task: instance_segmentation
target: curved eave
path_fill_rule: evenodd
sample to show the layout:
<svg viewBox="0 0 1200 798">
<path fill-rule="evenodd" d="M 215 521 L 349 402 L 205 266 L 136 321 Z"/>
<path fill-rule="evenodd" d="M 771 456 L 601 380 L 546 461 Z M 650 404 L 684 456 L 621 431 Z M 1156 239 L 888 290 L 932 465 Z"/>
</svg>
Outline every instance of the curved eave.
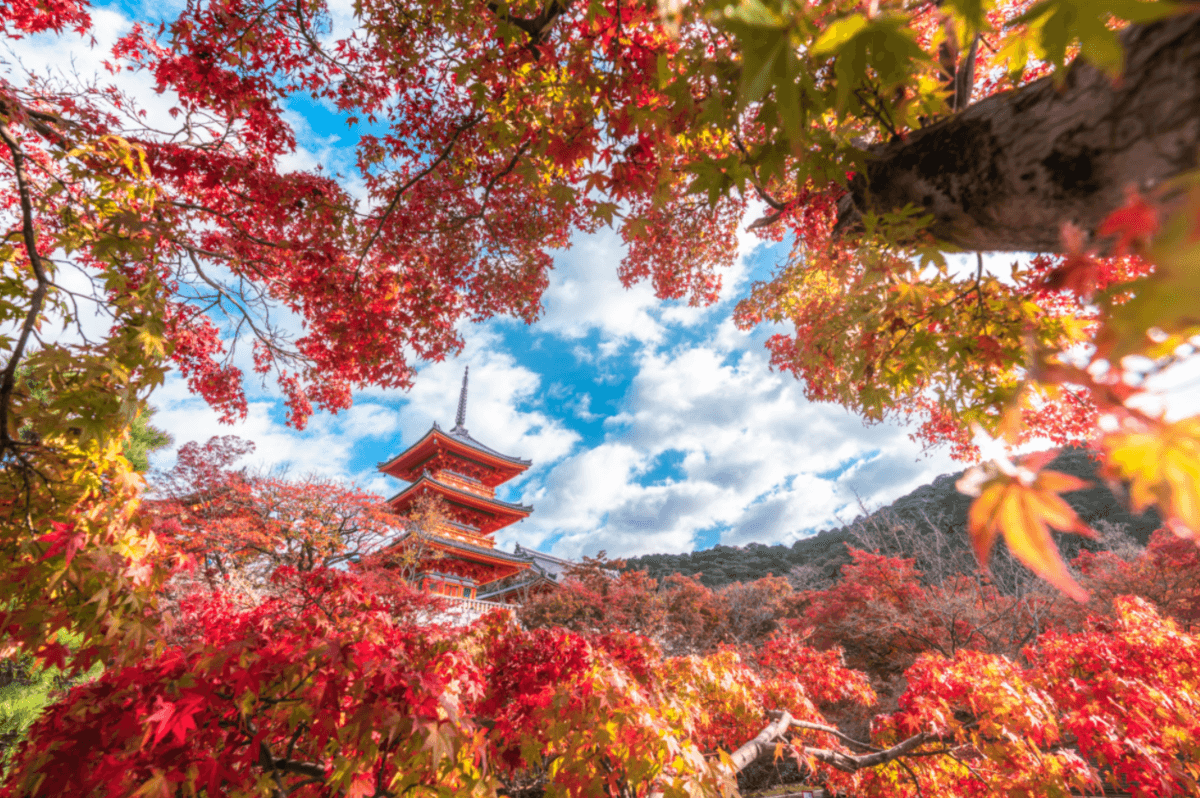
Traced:
<svg viewBox="0 0 1200 798">
<path fill-rule="evenodd" d="M 420 535 L 420 543 L 449 555 L 454 559 L 482 566 L 490 570 L 491 578 L 484 581 L 478 581 L 477 584 L 490 584 L 501 579 L 507 578 L 529 568 L 529 562 L 515 555 L 499 550 L 485 548 L 430 534 Z M 398 547 L 406 544 L 410 536 L 406 534 L 393 544 Z"/>
<path fill-rule="evenodd" d="M 379 465 L 379 470 L 397 478 L 409 480 L 415 475 L 414 470 L 441 451 L 445 451 L 493 470 L 495 476 L 484 481 L 490 488 L 509 480 L 528 469 L 532 462 L 503 455 L 466 436 L 453 435 L 445 432 L 436 425 L 417 442 L 391 460 Z"/>
<path fill-rule="evenodd" d="M 513 557 L 507 553 L 499 550 L 489 549 L 435 536 L 426 536 L 425 541 L 430 547 L 454 554 L 460 558 L 495 565 L 502 565 L 511 567 L 515 572 L 525 570 L 529 567 L 529 563 Z"/>
<path fill-rule="evenodd" d="M 434 491 L 450 504 L 456 504 L 487 516 L 491 516 L 494 522 L 478 525 L 481 533 L 487 534 L 529 516 L 533 508 L 529 506 L 513 504 L 489 498 L 456 488 L 424 475 L 386 502 L 399 513 L 410 499 L 414 499 L 426 491 Z"/>
</svg>

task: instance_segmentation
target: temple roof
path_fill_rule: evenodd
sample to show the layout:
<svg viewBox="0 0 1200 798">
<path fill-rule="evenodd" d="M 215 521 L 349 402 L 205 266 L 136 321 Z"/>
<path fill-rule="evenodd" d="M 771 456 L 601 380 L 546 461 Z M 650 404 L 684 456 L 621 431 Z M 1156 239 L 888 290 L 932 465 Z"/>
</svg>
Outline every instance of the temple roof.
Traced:
<svg viewBox="0 0 1200 798">
<path fill-rule="evenodd" d="M 532 464 L 532 460 L 526 460 L 503 454 L 483 444 L 470 436 L 465 428 L 457 427 L 445 433 L 477 450 L 504 460 L 527 467 Z M 435 420 L 431 430 L 441 432 L 441 429 Z"/>
<path fill-rule="evenodd" d="M 406 531 L 397 537 L 392 545 L 399 546 L 411 538 L 418 538 L 432 548 L 452 552 L 454 556 L 446 565 L 453 570 L 459 570 L 462 566 L 453 566 L 454 561 L 470 564 L 474 564 L 476 568 L 468 567 L 468 571 L 474 571 L 472 576 L 478 585 L 488 584 L 513 575 L 531 566 L 528 559 L 501 550 L 474 545 L 466 542 L 430 533 L 418 533 Z M 485 580 L 479 568 L 490 569 L 491 578 Z M 432 565 L 432 571 L 437 571 L 436 565 Z"/>
<path fill-rule="evenodd" d="M 402 533 L 394 540 L 393 545 L 400 543 L 411 536 L 415 535 L 435 545 L 447 548 L 451 548 L 497 560 L 527 567 L 530 563 L 528 558 L 520 556 L 497 549 L 484 547 L 430 533 L 416 533 L 408 531 Z"/>
<path fill-rule="evenodd" d="M 556 557 L 537 550 L 528 549 L 516 544 L 514 553 L 527 559 L 538 571 L 555 580 L 560 579 L 565 573 L 567 569 L 576 564 L 571 561 Z"/>
<path fill-rule="evenodd" d="M 409 481 L 416 479 L 430 460 L 442 455 L 444 460 L 457 460 L 474 465 L 479 472 L 476 476 L 483 484 L 493 487 L 509 480 L 523 472 L 531 465 L 530 461 L 520 459 L 501 454 L 487 447 L 465 434 L 450 434 L 435 424 L 422 439 L 391 460 L 379 465 L 381 471 L 395 477 Z M 450 462 L 442 462 L 440 467 L 447 467 Z"/>
<path fill-rule="evenodd" d="M 477 595 L 477 599 L 494 601 L 505 597 L 510 594 L 522 591 L 530 591 L 543 588 L 552 588 L 557 587 L 559 583 L 554 579 L 544 574 L 535 572 L 529 579 L 512 576 L 513 581 L 498 588 L 487 592 L 482 592 Z"/>
<path fill-rule="evenodd" d="M 434 464 L 439 468 L 448 466 L 448 461 L 458 460 L 472 466 L 478 473 L 470 474 L 489 487 L 494 487 L 520 474 L 531 465 L 531 461 L 503 454 L 474 439 L 468 432 L 465 425 L 467 394 L 467 373 L 465 370 L 455 426 L 449 431 L 444 430 L 435 422 L 427 433 L 417 442 L 391 460 L 379 464 L 379 470 L 408 482 L 417 479 L 429 461 L 443 454 L 443 462 Z"/>
<path fill-rule="evenodd" d="M 511 503 L 458 488 L 423 474 L 414 482 L 386 501 L 399 512 L 409 500 L 427 491 L 432 491 L 440 495 L 448 504 L 461 506 L 481 516 L 491 516 L 478 518 L 482 522 L 474 525 L 479 528 L 479 533 L 485 535 L 526 517 L 532 512 L 533 507 Z"/>
</svg>

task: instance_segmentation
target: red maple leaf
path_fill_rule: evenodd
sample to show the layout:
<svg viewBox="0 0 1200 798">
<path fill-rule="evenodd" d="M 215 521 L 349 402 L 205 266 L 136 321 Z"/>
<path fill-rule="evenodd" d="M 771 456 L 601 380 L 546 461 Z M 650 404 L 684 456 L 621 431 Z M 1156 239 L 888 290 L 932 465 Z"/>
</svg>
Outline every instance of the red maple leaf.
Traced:
<svg viewBox="0 0 1200 798">
<path fill-rule="evenodd" d="M 1051 290 L 1068 289 L 1085 300 L 1090 298 L 1096 290 L 1101 273 L 1101 264 L 1089 254 L 1072 254 L 1067 256 L 1061 265 L 1047 274 L 1041 283 L 1041 287 Z"/>
<path fill-rule="evenodd" d="M 1119 236 L 1113 252 L 1117 255 L 1121 255 L 1130 251 L 1130 245 L 1135 244 L 1139 249 L 1147 243 L 1159 229 L 1158 209 L 1147 203 L 1135 187 L 1131 186 L 1126 189 L 1126 204 L 1109 214 L 1096 230 L 1099 237 Z"/>
</svg>

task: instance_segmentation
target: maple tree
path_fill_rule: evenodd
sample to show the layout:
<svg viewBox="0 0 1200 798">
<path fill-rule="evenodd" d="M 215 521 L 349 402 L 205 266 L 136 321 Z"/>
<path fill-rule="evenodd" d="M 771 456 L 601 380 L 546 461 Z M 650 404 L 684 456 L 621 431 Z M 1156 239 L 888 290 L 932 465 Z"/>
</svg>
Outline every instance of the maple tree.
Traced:
<svg viewBox="0 0 1200 798">
<path fill-rule="evenodd" d="M 407 526 L 378 495 L 338 481 L 313 477 L 259 476 L 231 466 L 253 449 L 253 444 L 234 436 L 219 436 L 202 445 L 190 441 L 178 450 L 175 466 L 155 480 L 155 495 L 148 508 L 156 518 L 155 532 L 178 553 L 197 558 L 209 579 L 228 578 L 234 570 L 244 579 L 264 587 L 278 568 L 286 566 L 301 572 L 334 568 L 372 558 Z"/>
<path fill-rule="evenodd" d="M 787 613 L 786 604 L 792 592 L 785 578 L 767 577 L 745 584 L 735 583 L 714 591 L 702 584 L 698 578 L 675 574 L 658 581 L 644 571 L 627 569 L 622 560 L 608 561 L 603 552 L 596 558 L 589 558 L 568 568 L 556 590 L 527 597 L 515 613 L 520 622 L 528 628 L 559 627 L 585 633 L 633 632 L 652 640 L 670 655 L 706 654 L 723 645 L 749 650 L 761 644 L 777 630 Z"/>
</svg>

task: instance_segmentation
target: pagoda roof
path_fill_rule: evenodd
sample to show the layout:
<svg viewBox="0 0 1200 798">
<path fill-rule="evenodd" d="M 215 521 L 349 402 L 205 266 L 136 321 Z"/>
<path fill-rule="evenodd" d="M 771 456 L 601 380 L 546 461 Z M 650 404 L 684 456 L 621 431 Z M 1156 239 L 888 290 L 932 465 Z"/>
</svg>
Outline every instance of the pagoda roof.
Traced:
<svg viewBox="0 0 1200 798">
<path fill-rule="evenodd" d="M 381 471 L 401 479 L 412 479 L 417 468 L 443 451 L 462 459 L 477 463 L 492 473 L 480 481 L 492 487 L 513 478 L 529 468 L 531 461 L 505 455 L 477 441 L 461 428 L 445 431 L 435 422 L 429 431 L 417 442 L 391 460 L 378 465 Z"/>
<path fill-rule="evenodd" d="M 386 502 L 399 512 L 409 499 L 414 499 L 419 495 L 428 491 L 432 491 L 440 495 L 448 504 L 461 506 L 485 516 L 491 516 L 491 521 L 480 519 L 484 523 L 478 524 L 480 534 L 487 534 L 529 516 L 533 508 L 529 506 L 511 503 L 465 490 L 442 482 L 424 473 L 423 475 Z"/>
<path fill-rule="evenodd" d="M 444 550 L 459 555 L 458 559 L 474 562 L 482 561 L 494 565 L 508 566 L 505 570 L 499 573 L 493 581 L 510 576 L 529 567 L 531 562 L 526 558 L 497 549 L 484 547 L 430 533 L 406 531 L 397 537 L 392 545 L 399 545 L 409 538 L 416 537 L 433 548 Z"/>
<path fill-rule="evenodd" d="M 533 461 L 518 458 L 503 454 L 483 444 L 470 436 L 465 428 L 456 427 L 444 433 L 470 446 L 474 449 L 514 464 L 529 467 Z M 431 431 L 442 431 L 435 420 Z"/>
</svg>

